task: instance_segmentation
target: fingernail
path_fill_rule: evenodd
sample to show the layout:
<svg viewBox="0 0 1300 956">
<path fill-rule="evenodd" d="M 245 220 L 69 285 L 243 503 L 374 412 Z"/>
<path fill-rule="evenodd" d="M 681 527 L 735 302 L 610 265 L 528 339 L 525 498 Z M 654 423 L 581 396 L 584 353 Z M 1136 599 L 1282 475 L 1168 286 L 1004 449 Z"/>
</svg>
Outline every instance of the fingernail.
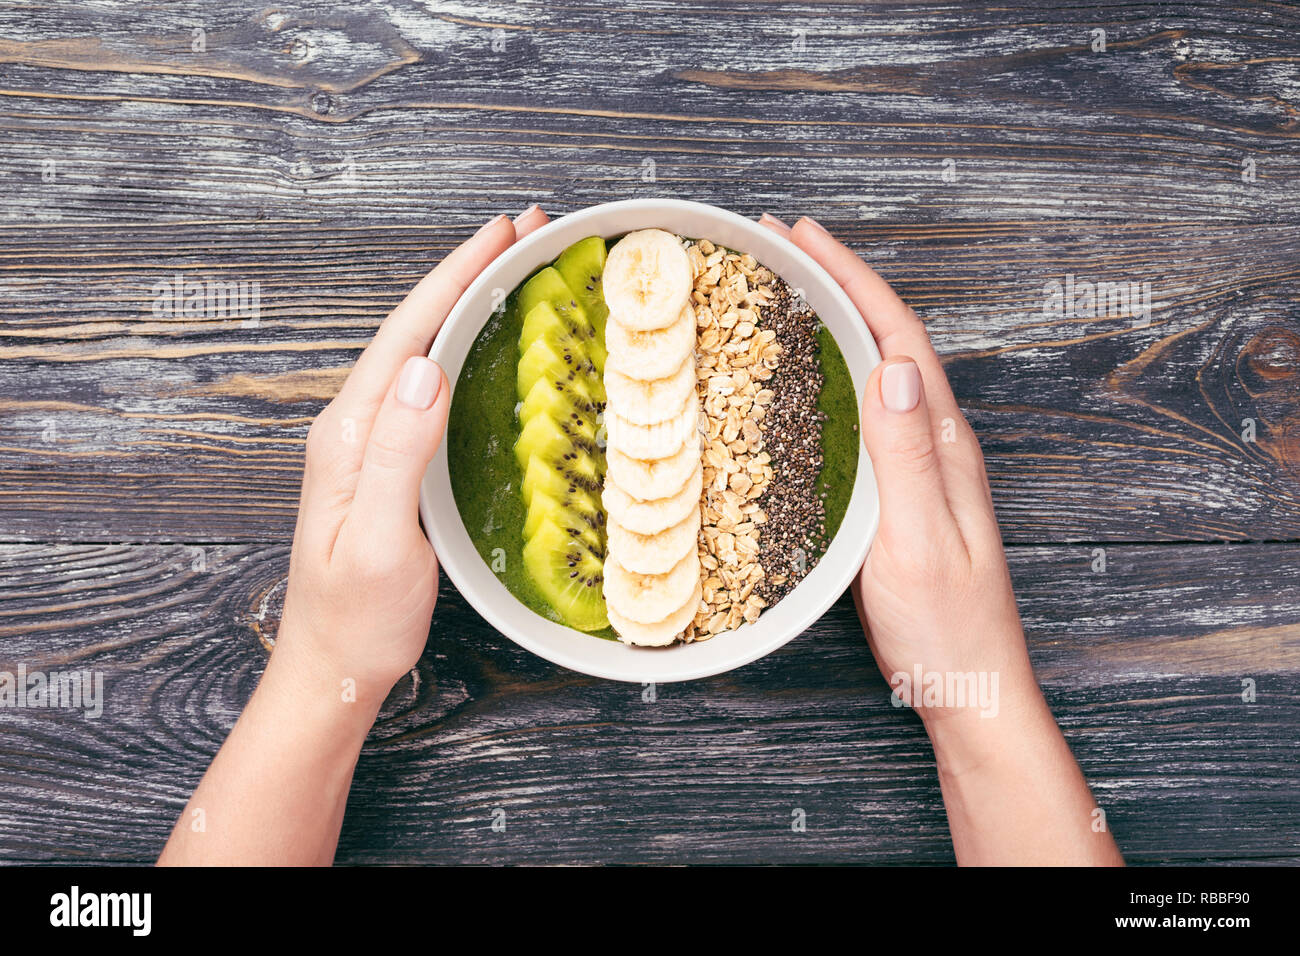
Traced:
<svg viewBox="0 0 1300 956">
<path fill-rule="evenodd" d="M 786 223 L 774 216 L 765 212 L 759 219 L 759 224 L 767 223 L 779 225 L 786 228 Z"/>
<path fill-rule="evenodd" d="M 810 224 L 825 234 L 830 235 L 829 231 L 816 220 L 808 216 L 804 216 L 801 220 Z"/>
<path fill-rule="evenodd" d="M 475 236 L 486 231 L 498 223 L 503 221 L 509 218 L 504 214 L 500 214 L 487 222 L 476 231 Z"/>
<path fill-rule="evenodd" d="M 516 217 L 515 217 L 514 222 L 518 222 L 536 211 L 540 210 L 540 204 L 534 203 Z"/>
<path fill-rule="evenodd" d="M 402 404 L 414 409 L 423 411 L 430 408 L 436 399 L 440 390 L 442 376 L 436 363 L 424 356 L 413 356 L 406 361 L 400 374 L 395 394 L 396 399 Z"/>
<path fill-rule="evenodd" d="M 921 380 L 918 366 L 911 360 L 889 364 L 883 369 L 881 380 L 881 396 L 884 407 L 891 412 L 904 413 L 912 410 L 918 405 L 921 389 Z"/>
</svg>

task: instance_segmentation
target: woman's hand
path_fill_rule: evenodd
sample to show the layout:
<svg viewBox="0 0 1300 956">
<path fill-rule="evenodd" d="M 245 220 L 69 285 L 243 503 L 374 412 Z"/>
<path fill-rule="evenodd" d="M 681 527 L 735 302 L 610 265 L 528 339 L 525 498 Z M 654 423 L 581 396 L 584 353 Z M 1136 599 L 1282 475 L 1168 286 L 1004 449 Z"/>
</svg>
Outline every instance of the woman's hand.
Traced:
<svg viewBox="0 0 1300 956">
<path fill-rule="evenodd" d="M 802 247 L 839 283 L 863 317 L 884 358 L 868 379 L 862 406 L 862 434 L 878 484 L 881 512 L 878 534 L 852 591 L 872 654 L 896 694 L 920 714 L 934 745 L 959 862 L 1122 862 L 1033 677 L 979 443 L 960 410 L 921 320 L 872 269 L 813 220 L 804 217 L 792 229 L 769 215 L 760 222 Z M 926 695 L 937 679 L 938 694 Z"/>
<path fill-rule="evenodd" d="M 878 535 L 854 588 L 854 596 L 875 660 L 892 687 L 917 673 L 998 672 L 1000 693 L 1036 690 L 978 441 L 961 412 L 922 322 L 885 282 L 856 255 L 811 219 L 802 219 L 787 235 L 821 264 L 844 289 L 862 315 L 884 359 L 867 381 L 862 409 L 862 436 L 878 482 L 881 513 Z M 914 704 L 928 721 L 961 715 L 949 700 L 927 708 L 919 698 Z"/>
<path fill-rule="evenodd" d="M 259 686 L 175 825 L 159 864 L 328 864 L 333 858 L 356 760 L 381 704 L 395 682 L 415 665 L 426 643 L 437 587 L 437 559 L 419 527 L 418 494 L 421 478 L 442 440 L 451 392 L 442 370 L 426 356 L 448 312 L 481 270 L 520 237 L 548 221 L 536 205 L 513 222 L 503 216 L 490 221 L 431 272 L 386 319 L 336 397 L 317 418 L 310 431 L 285 609 L 275 647 Z"/>
<path fill-rule="evenodd" d="M 549 220 L 541 209 L 535 206 L 513 223 L 503 216 L 489 222 L 430 273 L 387 318 L 357 362 L 336 398 L 318 415 L 309 432 L 300 507 L 292 551 L 286 604 L 275 654 L 318 673 L 328 673 L 337 685 L 351 680 L 359 697 L 382 701 L 399 678 L 412 669 L 425 647 L 437 590 L 437 559 L 419 525 L 418 499 L 421 480 L 443 437 L 452 392 L 441 369 L 426 356 L 448 312 L 480 271 L 516 240 Z"/>
</svg>

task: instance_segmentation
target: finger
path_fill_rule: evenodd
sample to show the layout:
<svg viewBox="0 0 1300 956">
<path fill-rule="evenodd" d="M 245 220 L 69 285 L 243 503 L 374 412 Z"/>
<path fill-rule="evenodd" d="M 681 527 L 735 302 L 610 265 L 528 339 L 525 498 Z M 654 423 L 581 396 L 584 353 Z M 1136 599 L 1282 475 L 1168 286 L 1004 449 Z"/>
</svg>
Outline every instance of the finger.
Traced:
<svg viewBox="0 0 1300 956">
<path fill-rule="evenodd" d="M 336 399 L 340 415 L 355 417 L 360 425 L 367 426 L 385 396 L 386 391 L 406 359 L 416 355 L 426 355 L 446 316 L 468 286 L 490 262 L 514 242 L 515 230 L 508 218 L 502 215 L 485 224 L 475 235 L 455 249 L 434 269 L 426 275 L 382 323 L 373 340 L 361 355 Z"/>
<path fill-rule="evenodd" d="M 869 378 L 863 403 L 862 436 L 876 476 L 881 508 L 880 541 L 887 552 L 902 557 L 910 555 L 915 560 L 937 548 L 964 547 L 946 495 L 933 426 L 925 395 L 924 382 L 916 363 L 908 357 L 894 357 L 878 366 Z"/>
<path fill-rule="evenodd" d="M 534 204 L 513 220 L 516 241 L 523 238 L 530 233 L 550 221 L 547 215 L 538 204 Z"/>
<path fill-rule="evenodd" d="M 758 220 L 759 224 L 786 238 L 790 238 L 791 228 L 779 218 L 775 217 L 768 213 L 764 213 Z"/>
<path fill-rule="evenodd" d="M 362 528 L 378 542 L 395 545 L 405 535 L 418 530 L 418 504 L 419 488 L 427 467 L 437 450 L 444 434 L 451 392 L 442 369 L 427 357 L 415 356 L 407 359 L 389 390 L 376 417 L 367 442 L 354 496 L 345 523 Z"/>
<path fill-rule="evenodd" d="M 324 408 L 313 421 L 306 436 L 304 466 L 295 532 L 295 547 L 301 542 L 314 554 L 323 549 L 327 556 L 340 526 L 345 517 L 355 489 L 359 465 L 364 452 L 364 441 L 358 434 L 358 424 L 355 418 L 340 416 L 336 400 Z"/>
<path fill-rule="evenodd" d="M 837 241 L 814 220 L 804 217 L 792 229 L 792 240 L 819 262 L 846 292 L 864 318 L 884 357 L 910 356 L 919 367 L 934 429 L 940 436 L 940 463 L 949 499 L 964 531 L 968 514 L 983 513 L 989 500 L 987 476 L 978 440 L 958 406 L 945 373 L 922 322 L 885 281 L 850 249 Z M 977 519 L 981 528 L 987 523 L 982 516 Z"/>
<path fill-rule="evenodd" d="M 817 261 L 844 290 L 863 317 L 883 356 L 906 355 L 912 357 L 921 369 L 930 406 L 943 416 L 961 414 L 923 323 L 886 282 L 855 253 L 838 241 L 813 220 L 803 217 L 792 228 L 791 239 Z"/>
</svg>

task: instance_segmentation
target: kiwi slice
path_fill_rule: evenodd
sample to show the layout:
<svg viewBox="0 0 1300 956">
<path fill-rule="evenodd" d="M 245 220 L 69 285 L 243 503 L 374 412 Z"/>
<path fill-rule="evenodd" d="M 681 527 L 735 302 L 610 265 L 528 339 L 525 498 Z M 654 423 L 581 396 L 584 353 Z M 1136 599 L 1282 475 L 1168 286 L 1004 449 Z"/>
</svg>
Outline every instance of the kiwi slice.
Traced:
<svg viewBox="0 0 1300 956">
<path fill-rule="evenodd" d="M 579 450 L 577 459 L 567 459 L 552 464 L 535 457 L 530 458 L 526 467 L 521 490 L 526 509 L 535 494 L 544 494 L 555 500 L 563 501 L 570 495 L 580 491 L 595 493 L 599 488 L 601 468 L 587 452 Z M 596 479 L 583 479 L 582 474 L 596 475 Z"/>
<path fill-rule="evenodd" d="M 525 315 L 518 347 L 522 355 L 537 338 L 545 338 L 557 351 L 566 350 L 581 353 L 590 360 L 597 374 L 603 374 L 607 354 L 603 341 L 603 336 L 597 333 L 581 310 L 571 310 L 562 315 L 551 302 L 541 302 Z"/>
<path fill-rule="evenodd" d="M 591 393 L 590 387 L 583 379 L 577 378 L 571 381 L 558 382 L 539 378 L 530 389 L 519 408 L 518 414 L 521 423 L 525 423 L 538 414 L 549 414 L 552 418 L 561 419 L 577 414 L 595 419 L 602 406 Z"/>
<path fill-rule="evenodd" d="M 521 489 L 525 508 L 530 504 L 533 494 L 540 492 L 554 498 L 562 498 L 567 494 L 577 490 L 579 486 L 570 480 L 559 469 L 545 463 L 540 458 L 530 457 L 524 468 L 524 476 Z"/>
<path fill-rule="evenodd" d="M 522 317 L 516 387 L 521 402 L 518 412 L 521 429 L 513 450 L 524 473 L 522 491 L 527 510 L 523 528 L 525 569 L 564 623 L 581 630 L 601 630 L 609 626 L 603 596 L 603 565 L 606 539 L 605 516 L 598 496 L 606 462 L 597 440 L 598 416 L 606 401 L 602 375 L 605 362 L 604 325 L 607 314 L 599 284 L 605 260 L 604 240 L 596 236 L 567 248 L 555 265 L 539 270 L 518 290 L 514 306 Z"/>
<path fill-rule="evenodd" d="M 587 391 L 601 396 L 600 401 L 604 402 L 603 383 L 589 357 L 573 343 L 555 339 L 544 335 L 535 339 L 520 356 L 517 373 L 517 389 L 520 400 L 525 399 L 532 388 L 538 381 L 566 384 L 581 380 Z"/>
<path fill-rule="evenodd" d="M 541 518 L 536 529 L 523 548 L 523 559 L 527 570 L 545 598 L 568 626 L 584 631 L 599 631 L 609 626 L 603 591 L 603 559 L 548 516 Z"/>
<path fill-rule="evenodd" d="M 601 487 L 605 467 L 604 456 L 587 438 L 594 430 L 594 422 L 588 422 L 575 429 L 566 429 L 557 424 L 555 419 L 543 413 L 526 422 L 514 450 L 524 472 L 522 495 L 526 507 L 534 493 L 539 490 L 562 502 L 576 491 L 594 491 Z"/>
<path fill-rule="evenodd" d="M 574 294 L 575 300 L 583 309 L 592 325 L 603 339 L 608 310 L 603 294 L 602 280 L 607 254 L 605 238 L 594 236 L 579 241 L 566 248 L 556 261 L 555 268 Z"/>
<path fill-rule="evenodd" d="M 546 520 L 551 520 L 602 559 L 605 553 L 605 542 L 602 535 L 604 516 L 600 503 L 593 492 L 578 489 L 566 494 L 563 499 L 557 499 L 543 491 L 536 491 L 531 497 L 522 533 L 526 540 L 531 539 Z"/>
<path fill-rule="evenodd" d="M 516 305 L 520 315 L 527 317 L 538 304 L 549 303 L 563 319 L 575 325 L 591 325 L 577 299 L 577 295 L 554 266 L 548 266 L 535 274 L 519 289 Z"/>
<path fill-rule="evenodd" d="M 526 469 L 531 458 L 535 457 L 561 468 L 570 481 L 580 482 L 583 487 L 593 487 L 599 485 L 603 469 L 594 459 L 598 451 L 595 441 L 596 430 L 594 422 L 583 419 L 558 421 L 545 414 L 539 414 L 525 423 L 514 446 L 514 451 L 522 469 Z"/>
</svg>

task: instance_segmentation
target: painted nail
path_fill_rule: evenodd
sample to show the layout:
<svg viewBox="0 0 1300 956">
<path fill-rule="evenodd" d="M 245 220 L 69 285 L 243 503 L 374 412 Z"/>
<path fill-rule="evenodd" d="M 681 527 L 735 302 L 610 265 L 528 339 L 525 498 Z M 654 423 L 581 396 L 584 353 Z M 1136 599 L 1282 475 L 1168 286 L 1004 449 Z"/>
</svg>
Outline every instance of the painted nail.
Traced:
<svg viewBox="0 0 1300 956">
<path fill-rule="evenodd" d="M 830 235 L 829 231 L 816 220 L 808 216 L 804 216 L 801 220 L 810 224 L 827 235 Z"/>
<path fill-rule="evenodd" d="M 540 211 L 540 204 L 534 203 L 516 217 L 513 221 L 517 223 L 530 215 L 536 211 Z"/>
<path fill-rule="evenodd" d="M 508 217 L 504 214 L 500 214 L 487 222 L 476 231 L 475 236 L 486 231 L 500 222 L 507 220 Z"/>
<path fill-rule="evenodd" d="M 883 370 L 880 384 L 882 402 L 885 408 L 892 412 L 903 413 L 912 411 L 919 402 L 921 390 L 921 380 L 918 366 L 911 360 L 888 364 Z"/>
<path fill-rule="evenodd" d="M 788 228 L 784 222 L 778 218 L 766 212 L 759 219 L 759 224 L 773 224 Z"/>
<path fill-rule="evenodd" d="M 422 411 L 431 407 L 439 394 L 442 378 L 439 368 L 432 360 L 422 356 L 413 356 L 406 361 L 400 374 L 395 394 L 396 399 L 402 404 L 414 409 Z"/>
</svg>

